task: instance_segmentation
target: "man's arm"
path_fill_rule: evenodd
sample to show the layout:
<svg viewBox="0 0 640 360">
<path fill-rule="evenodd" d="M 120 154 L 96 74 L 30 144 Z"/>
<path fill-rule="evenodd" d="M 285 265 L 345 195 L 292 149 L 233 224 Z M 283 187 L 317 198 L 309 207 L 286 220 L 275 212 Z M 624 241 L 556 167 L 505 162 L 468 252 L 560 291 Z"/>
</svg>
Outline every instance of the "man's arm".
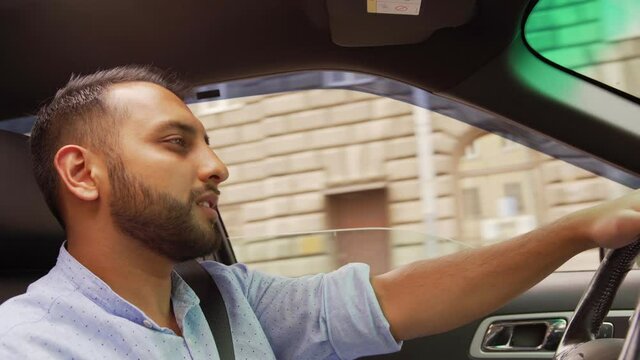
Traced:
<svg viewBox="0 0 640 360">
<path fill-rule="evenodd" d="M 617 248 L 631 243 L 640 232 L 640 192 L 636 191 L 625 197 L 585 210 L 572 214 L 553 223 L 505 242 L 432 260 L 419 261 L 372 278 L 372 284 L 383 311 L 391 326 L 391 331 L 398 341 L 444 332 L 470 322 L 495 310 L 543 279 L 570 258 L 582 251 L 599 246 Z"/>
</svg>

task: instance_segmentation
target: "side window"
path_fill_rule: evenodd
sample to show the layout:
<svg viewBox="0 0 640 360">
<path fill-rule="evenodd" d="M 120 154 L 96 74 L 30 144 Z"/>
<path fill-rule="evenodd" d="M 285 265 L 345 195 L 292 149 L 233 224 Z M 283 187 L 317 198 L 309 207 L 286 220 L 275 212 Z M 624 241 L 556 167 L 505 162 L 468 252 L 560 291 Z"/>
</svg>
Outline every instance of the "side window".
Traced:
<svg viewBox="0 0 640 360">
<path fill-rule="evenodd" d="M 208 129 L 213 149 L 229 166 L 230 178 L 223 184 L 220 208 L 238 259 L 258 269 L 289 276 L 330 271 L 348 262 L 361 261 L 369 263 L 375 274 L 420 259 L 437 257 L 470 247 L 484 246 L 522 234 L 571 212 L 621 195 L 629 189 L 568 164 L 436 112 L 426 111 L 405 103 L 365 93 L 334 89 L 293 92 L 229 100 L 223 105 L 196 104 L 192 108 Z M 596 250 L 578 256 L 564 266 L 564 270 L 596 268 L 599 261 Z"/>
</svg>

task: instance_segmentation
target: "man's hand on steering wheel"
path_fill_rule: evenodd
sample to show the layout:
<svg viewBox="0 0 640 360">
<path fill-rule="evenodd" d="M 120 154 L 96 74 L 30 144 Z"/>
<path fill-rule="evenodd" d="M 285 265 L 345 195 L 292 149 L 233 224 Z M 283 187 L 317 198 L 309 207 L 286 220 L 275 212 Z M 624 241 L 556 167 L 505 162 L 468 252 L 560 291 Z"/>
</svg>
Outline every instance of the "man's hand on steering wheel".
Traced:
<svg viewBox="0 0 640 360">
<path fill-rule="evenodd" d="M 633 242 L 640 233 L 640 190 L 635 190 L 627 195 L 575 213 L 567 216 L 567 220 L 575 221 L 579 223 L 578 228 L 583 228 L 586 232 L 585 240 L 590 241 L 593 247 L 600 247 L 612 249 L 620 248 Z"/>
<path fill-rule="evenodd" d="M 579 303 L 559 345 L 554 360 L 612 360 L 617 359 L 624 346 L 623 359 L 636 358 L 637 354 L 630 354 L 636 348 L 633 337 L 628 336 L 624 344 L 620 339 L 595 339 L 597 333 L 612 304 L 617 291 L 640 251 L 640 191 L 637 190 L 618 199 L 578 212 L 567 217 L 565 221 L 574 221 L 585 230 L 585 240 L 595 246 L 610 248 L 615 250 L 608 252 Z"/>
</svg>

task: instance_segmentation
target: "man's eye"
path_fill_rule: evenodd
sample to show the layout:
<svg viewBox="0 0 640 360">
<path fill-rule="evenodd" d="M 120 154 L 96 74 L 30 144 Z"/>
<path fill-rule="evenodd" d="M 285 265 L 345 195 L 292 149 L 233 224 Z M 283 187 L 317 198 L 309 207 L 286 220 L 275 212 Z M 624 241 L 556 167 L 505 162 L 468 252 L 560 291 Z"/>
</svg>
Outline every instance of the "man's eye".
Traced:
<svg viewBox="0 0 640 360">
<path fill-rule="evenodd" d="M 171 138 L 167 140 L 166 141 L 166 142 L 177 145 L 181 147 L 185 147 L 187 146 L 186 141 L 182 138 Z"/>
</svg>

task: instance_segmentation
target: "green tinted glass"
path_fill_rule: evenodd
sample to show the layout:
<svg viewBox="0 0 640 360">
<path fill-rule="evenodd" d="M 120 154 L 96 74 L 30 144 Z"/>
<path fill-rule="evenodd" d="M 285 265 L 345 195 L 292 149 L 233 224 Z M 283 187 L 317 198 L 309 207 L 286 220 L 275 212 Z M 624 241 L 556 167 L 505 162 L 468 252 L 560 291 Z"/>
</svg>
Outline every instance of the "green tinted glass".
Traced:
<svg viewBox="0 0 640 360">
<path fill-rule="evenodd" d="M 540 0 L 535 6 L 525 25 L 525 38 L 532 48 L 545 58 L 561 66 L 628 93 L 636 97 L 640 97 L 640 19 L 640 0 Z"/>
</svg>

